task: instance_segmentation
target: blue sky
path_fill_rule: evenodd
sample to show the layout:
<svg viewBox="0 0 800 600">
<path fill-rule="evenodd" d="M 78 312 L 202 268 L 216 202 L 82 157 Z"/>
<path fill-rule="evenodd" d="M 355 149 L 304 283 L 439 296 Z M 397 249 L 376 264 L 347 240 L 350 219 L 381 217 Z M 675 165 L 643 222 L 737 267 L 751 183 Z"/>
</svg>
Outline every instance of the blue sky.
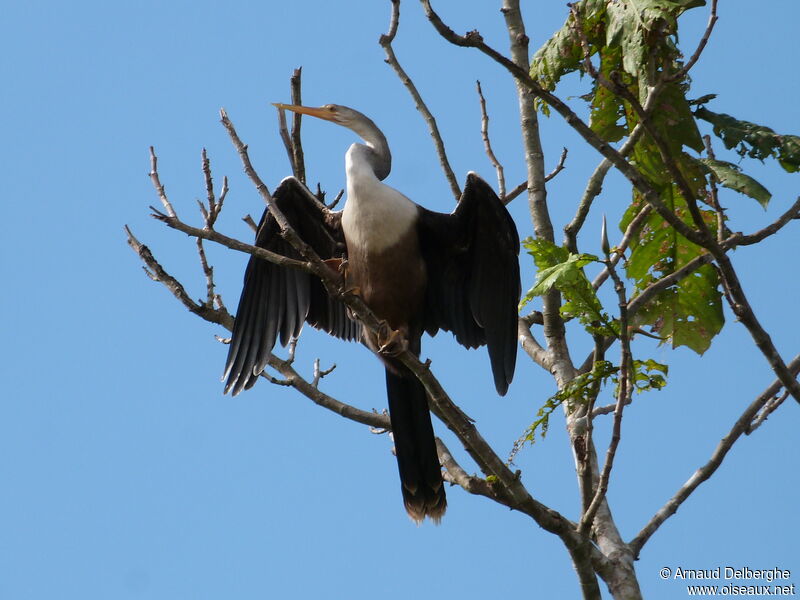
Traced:
<svg viewBox="0 0 800 600">
<path fill-rule="evenodd" d="M 395 155 L 390 184 L 429 208 L 448 212 L 453 205 L 425 128 L 406 92 L 384 61 L 377 39 L 388 25 L 389 3 L 274 2 L 64 3 L 6 3 L 0 38 L 3 208 L 0 235 L 5 333 L 0 428 L 0 597 L 16 600 L 54 598 L 366 598 L 511 596 L 578 597 L 574 572 L 560 543 L 524 517 L 452 488 L 447 516 L 439 527 L 412 525 L 403 512 L 389 440 L 314 406 L 298 394 L 264 383 L 234 399 L 220 395 L 225 348 L 212 337 L 224 332 L 187 313 L 160 286 L 147 280 L 124 240 L 125 223 L 198 298 L 205 292 L 192 241 L 153 222 L 146 207 L 157 202 L 148 177 L 148 146 L 156 146 L 163 182 L 180 215 L 199 224 L 194 201 L 204 195 L 199 152 L 207 147 L 217 181 L 228 174 L 232 185 L 218 229 L 247 240 L 252 236 L 239 217 L 260 214 L 263 205 L 244 175 L 217 116 L 226 107 L 264 180 L 273 186 L 289 172 L 270 102 L 289 101 L 288 76 L 302 64 L 306 104 L 348 104 L 368 114 L 384 129 Z M 641 397 L 627 411 L 609 496 L 622 533 L 628 540 L 709 455 L 746 405 L 775 378 L 745 332 L 726 310 L 727 327 L 704 357 L 643 344 L 638 353 L 671 365 L 667 389 Z M 797 404 L 788 402 L 753 435 L 739 442 L 722 467 L 650 541 L 636 567 L 647 598 L 673 598 L 684 593 L 681 583 L 658 578 L 661 566 L 783 568 L 800 573 L 795 540 L 798 529 Z M 480 141 L 475 79 L 481 79 L 489 106 L 494 146 L 512 186 L 524 178 L 514 84 L 478 52 L 450 47 L 433 32 L 415 2 L 405 2 L 395 50 L 437 117 L 457 175 L 475 170 L 494 181 Z M 779 132 L 798 133 L 795 30 L 800 8 L 789 0 L 775 0 L 753 9 L 740 2 L 722 3 L 717 31 L 693 74 L 693 95 L 720 94 L 710 108 L 771 126 Z M 439 378 L 503 455 L 553 390 L 553 380 L 521 357 L 509 396 L 496 398 L 485 351 L 467 352 L 444 333 L 423 343 Z M 800 293 L 794 262 L 800 247 L 795 223 L 761 247 L 740 249 L 732 256 L 759 316 L 787 360 L 798 352 L 797 298 Z M 298 347 L 296 367 L 309 376 L 314 358 L 339 365 L 322 389 L 366 409 L 385 407 L 382 368 L 364 349 L 305 330 Z M 572 461 L 560 418 L 545 438 L 516 459 L 531 492 L 572 519 L 579 507 Z M 566 169 L 549 187 L 554 223 L 559 230 L 569 220 L 584 183 L 599 159 L 555 116 L 541 123 L 548 165 L 554 165 L 563 145 L 571 150 Z M 741 196 L 726 195 L 733 230 L 750 231 L 775 218 L 797 195 L 797 179 L 768 164 L 743 163 L 774 195 L 768 212 Z M 308 176 L 334 193 L 344 185 L 343 154 L 353 135 L 326 123 L 305 121 Z M 507 39 L 496 3 L 441 2 L 435 5 L 457 32 L 478 27 L 490 45 L 506 50 Z M 611 176 L 581 239 L 582 250 L 595 253 L 601 215 L 618 218 L 630 197 L 618 176 Z M 220 248 L 209 248 L 220 292 L 230 309 L 236 305 L 246 256 Z M 527 7 L 527 23 L 533 49 L 562 24 L 567 8 L 559 1 Z M 703 8 L 684 18 L 681 41 L 692 50 L 707 19 Z M 532 231 L 522 198 L 511 207 L 523 237 Z M 573 79 L 565 93 L 576 108 L 588 82 Z M 572 355 L 582 361 L 589 343 L 573 330 Z M 522 256 L 524 286 L 532 282 L 532 263 Z M 437 424 L 453 452 L 459 445 Z"/>
</svg>

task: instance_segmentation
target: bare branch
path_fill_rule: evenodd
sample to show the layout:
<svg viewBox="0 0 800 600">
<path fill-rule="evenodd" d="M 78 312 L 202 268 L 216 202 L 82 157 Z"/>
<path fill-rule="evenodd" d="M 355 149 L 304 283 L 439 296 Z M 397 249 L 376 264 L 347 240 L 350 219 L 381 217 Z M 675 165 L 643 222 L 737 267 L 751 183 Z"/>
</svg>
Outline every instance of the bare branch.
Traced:
<svg viewBox="0 0 800 600">
<path fill-rule="evenodd" d="M 563 147 L 559 160 L 557 164 L 551 172 L 545 176 L 544 181 L 548 182 L 560 173 L 565 167 L 565 162 L 567 158 L 568 152 L 567 147 Z"/>
<path fill-rule="evenodd" d="M 679 81 L 683 79 L 693 67 L 699 59 L 707 44 L 716 23 L 718 19 L 717 14 L 717 0 L 712 0 L 708 22 L 704 33 L 694 53 L 681 69 L 667 78 L 667 81 Z"/>
<path fill-rule="evenodd" d="M 628 327 L 628 302 L 624 285 L 611 262 L 607 259 L 606 264 L 615 285 L 614 287 L 618 297 L 620 315 L 619 320 L 621 351 L 619 378 L 619 390 L 614 413 L 614 419 L 611 440 L 608 447 L 605 461 L 594 496 L 588 508 L 583 515 L 578 530 L 583 533 L 587 532 L 592 525 L 598 510 L 605 497 L 615 456 L 621 437 L 621 423 L 625 405 L 629 403 L 633 388 L 630 382 L 631 375 L 629 371 L 632 365 L 632 360 Z M 596 342 L 596 352 L 600 345 Z"/>
<path fill-rule="evenodd" d="M 443 479 L 451 484 L 458 485 L 470 494 L 480 495 L 508 506 L 508 501 L 501 496 L 498 495 L 494 489 L 486 480 L 476 476 L 467 474 L 454 458 L 447 447 L 441 439 L 437 437 L 436 440 L 437 449 L 440 461 L 445 470 L 443 474 Z"/>
<path fill-rule="evenodd" d="M 163 222 L 169 227 L 175 229 L 193 237 L 200 238 L 216 242 L 231 249 L 253 255 L 272 263 L 313 273 L 317 272 L 309 262 L 289 258 L 261 248 L 244 243 L 213 230 L 196 228 L 183 222 L 175 216 L 168 216 L 151 207 L 153 211 L 152 217 Z"/>
<path fill-rule="evenodd" d="M 545 176 L 544 181 L 549 182 L 554 178 L 565 168 L 565 164 L 568 154 L 568 149 L 564 146 L 558 162 L 551 172 Z M 507 205 L 528 188 L 528 183 L 525 181 L 519 184 L 506 195 L 501 197 L 502 202 Z"/>
<path fill-rule="evenodd" d="M 331 209 L 335 208 L 343 196 L 344 194 L 344 190 L 340 189 L 336 196 L 331 203 L 327 205 L 327 209 Z"/>
<path fill-rule="evenodd" d="M 582 227 L 594 201 L 601 192 L 605 178 L 613 163 L 608 158 L 604 158 L 598 165 L 587 183 L 585 190 L 576 213 L 572 220 L 564 229 L 565 236 L 564 243 L 572 253 L 578 253 L 577 236 Z M 620 147 L 619 154 L 623 157 L 627 157 L 633 149 L 640 138 L 644 130 L 640 122 L 633 129 L 624 144 Z M 623 252 L 630 240 L 630 236 L 637 231 L 641 221 L 634 220 L 636 224 L 635 228 L 629 227 L 619 247 Z M 645 105 L 645 110 L 649 115 L 655 105 L 656 93 L 651 93 Z M 603 283 L 608 276 L 607 268 L 598 276 L 595 290 Z M 612 264 L 616 265 L 620 258 L 620 254 L 618 253 L 611 257 Z M 642 218 L 649 213 L 649 209 Z"/>
<path fill-rule="evenodd" d="M 213 268 L 208 263 L 201 238 L 197 238 L 196 241 L 200 264 L 206 279 L 207 297 L 205 303 L 206 306 L 213 306 L 214 302 L 217 297 L 215 293 L 215 285 L 213 277 Z"/>
<path fill-rule="evenodd" d="M 738 277 L 728 256 L 722 250 L 710 249 L 721 274 L 721 279 L 728 289 L 729 293 L 729 304 L 734 314 L 747 329 L 756 344 L 782 383 L 796 401 L 800 404 L 800 385 L 787 367 L 769 335 L 759 322 L 745 294 Z"/>
<path fill-rule="evenodd" d="M 503 167 L 494 154 L 490 141 L 488 128 L 489 122 L 489 118 L 486 106 L 486 102 L 482 92 L 480 81 L 476 81 L 476 87 L 479 99 L 481 114 L 481 133 L 484 144 L 485 151 L 490 161 L 495 168 L 497 174 L 498 184 L 498 196 L 502 201 L 506 195 L 504 171 Z"/>
<path fill-rule="evenodd" d="M 755 244 L 776 233 L 792 220 L 800 219 L 800 196 L 775 222 L 752 234 L 744 235 L 741 233 L 735 233 L 728 237 L 721 245 L 726 249 L 738 246 Z"/>
<path fill-rule="evenodd" d="M 317 389 L 321 380 L 321 379 L 333 372 L 336 368 L 336 364 L 334 362 L 330 368 L 323 370 L 320 369 L 320 359 L 318 358 L 314 360 L 313 375 L 312 385 Z"/>
<path fill-rule="evenodd" d="M 789 393 L 785 390 L 780 396 L 776 396 L 772 398 L 765 404 L 763 408 L 756 416 L 751 424 L 747 428 L 745 431 L 746 436 L 752 434 L 757 428 L 761 426 L 766 419 L 789 397 Z"/>
<path fill-rule="evenodd" d="M 709 178 L 710 189 L 709 187 L 710 194 L 708 199 L 716 214 L 717 220 L 717 243 L 722 244 L 726 235 L 725 220 L 725 216 L 724 211 L 719 201 L 717 183 L 717 179 L 713 174 Z M 710 159 L 715 160 L 715 156 L 709 135 L 704 135 L 702 138 L 704 142 L 705 149 L 707 154 Z"/>
<path fill-rule="evenodd" d="M 528 184 L 526 180 L 518 185 L 501 199 L 506 206 L 514 199 L 518 196 L 523 192 L 527 190 Z"/>
<path fill-rule="evenodd" d="M 277 107 L 277 109 L 279 124 L 279 134 L 285 148 L 292 172 L 296 177 L 298 169 L 295 160 L 295 155 L 291 138 L 289 132 L 284 108 Z"/>
<path fill-rule="evenodd" d="M 546 370 L 550 371 L 552 364 L 551 358 L 547 352 L 534 337 L 531 331 L 530 326 L 525 318 L 520 318 L 518 322 L 518 337 L 520 345 L 532 360 Z M 540 317 L 542 313 L 538 313 Z"/>
<path fill-rule="evenodd" d="M 638 558 L 642 548 L 657 529 L 671 516 L 675 513 L 683 502 L 695 491 L 698 486 L 711 477 L 720 466 L 736 441 L 749 429 L 754 418 L 765 405 L 773 400 L 783 386 L 782 380 L 777 379 L 748 406 L 727 434 L 721 440 L 712 454 L 708 462 L 698 469 L 675 494 L 651 519 L 631 541 L 629 545 L 634 555 Z M 794 378 L 800 372 L 800 354 L 789 363 L 787 368 Z"/>
<path fill-rule="evenodd" d="M 201 154 L 202 166 L 206 187 L 208 208 L 207 209 L 201 204 L 201 211 L 207 226 L 212 229 L 221 208 L 221 206 L 218 207 L 213 188 L 213 181 L 210 164 L 205 147 Z"/>
<path fill-rule="evenodd" d="M 164 186 L 161 184 L 158 172 L 157 162 L 158 160 L 153 146 L 150 146 L 150 157 L 151 169 L 149 175 L 153 184 L 162 203 L 169 216 L 173 217 L 177 216 L 170 202 L 167 197 Z"/>
<path fill-rule="evenodd" d="M 302 114 L 294 112 L 293 115 L 291 135 L 291 148 L 293 159 L 293 172 L 296 178 L 305 184 L 306 182 L 306 174 L 304 158 L 304 152 L 302 147 L 301 130 Z M 302 67 L 295 69 L 290 80 L 292 105 L 302 105 L 301 83 Z"/>
<path fill-rule="evenodd" d="M 145 271 L 152 280 L 162 283 L 172 294 L 179 301 L 191 312 L 210 322 L 219 324 L 231 330 L 233 323 L 233 319 L 224 307 L 218 308 L 209 305 L 196 303 L 187 293 L 183 285 L 166 271 L 154 257 L 149 248 L 141 243 L 126 225 L 127 242 L 145 264 Z"/>
<path fill-rule="evenodd" d="M 257 232 L 258 227 L 256 223 L 253 219 L 251 215 L 247 214 L 241 219 L 245 222 L 245 224 L 246 222 L 253 232 Z"/>
<path fill-rule="evenodd" d="M 399 24 L 399 16 L 400 0 L 392 0 L 392 10 L 389 31 L 379 37 L 379 43 L 383 48 L 386 55 L 386 63 L 391 66 L 414 100 L 417 110 L 423 117 L 427 125 L 435 146 L 442 170 L 449 184 L 454 198 L 458 201 L 461 196 L 461 190 L 449 162 L 436 120 L 421 97 L 414 83 L 399 63 L 392 47 L 392 43 L 396 35 Z"/>
</svg>

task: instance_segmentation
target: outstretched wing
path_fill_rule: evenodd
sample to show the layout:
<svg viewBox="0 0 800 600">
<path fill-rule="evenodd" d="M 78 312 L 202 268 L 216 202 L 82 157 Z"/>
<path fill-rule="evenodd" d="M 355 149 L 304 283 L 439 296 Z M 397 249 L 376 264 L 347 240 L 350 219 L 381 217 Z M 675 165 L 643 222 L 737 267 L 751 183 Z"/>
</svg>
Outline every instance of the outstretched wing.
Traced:
<svg viewBox="0 0 800 600">
<path fill-rule="evenodd" d="M 419 226 L 422 252 L 428 267 L 428 290 L 426 300 L 425 329 L 432 336 L 440 329 L 452 332 L 459 343 L 469 348 L 487 344 L 496 388 L 499 394 L 504 395 L 513 377 L 516 362 L 518 306 L 521 289 L 518 258 L 519 250 L 519 237 L 514 223 L 505 207 L 490 186 L 476 174 L 470 173 L 458 205 L 451 215 L 421 209 Z"/>
<path fill-rule="evenodd" d="M 279 266 L 251 255 L 245 272 L 243 289 L 237 310 L 227 361 L 222 379 L 226 381 L 224 393 L 231 391 L 234 396 L 244 389 L 252 388 L 266 364 L 277 339 L 285 346 L 291 338 L 299 334 L 304 321 L 337 337 L 348 340 L 357 339 L 360 335 L 360 324 L 348 318 L 344 304 L 330 297 L 319 279 L 303 271 Z M 311 194 L 305 186 L 292 176 L 283 180 L 273 195 L 273 201 L 295 231 L 323 259 L 343 256 L 346 252 L 341 225 L 341 215 L 330 211 Z M 301 258 L 296 250 L 281 236 L 277 222 L 267 208 L 262 216 L 254 245 L 291 258 Z"/>
</svg>

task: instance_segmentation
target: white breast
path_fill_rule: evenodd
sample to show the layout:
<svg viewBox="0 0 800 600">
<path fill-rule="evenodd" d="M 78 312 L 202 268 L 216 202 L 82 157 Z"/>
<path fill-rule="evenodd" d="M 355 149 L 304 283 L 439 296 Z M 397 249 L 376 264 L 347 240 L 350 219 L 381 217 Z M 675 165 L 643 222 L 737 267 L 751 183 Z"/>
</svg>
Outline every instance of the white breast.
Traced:
<svg viewBox="0 0 800 600">
<path fill-rule="evenodd" d="M 342 217 L 342 225 L 347 245 L 351 247 L 356 246 L 363 248 L 370 252 L 376 252 L 396 244 L 404 233 L 415 224 L 418 213 L 417 205 L 402 194 L 378 180 L 368 165 L 353 160 L 350 151 L 346 157 L 347 183 L 347 198 Z"/>
</svg>

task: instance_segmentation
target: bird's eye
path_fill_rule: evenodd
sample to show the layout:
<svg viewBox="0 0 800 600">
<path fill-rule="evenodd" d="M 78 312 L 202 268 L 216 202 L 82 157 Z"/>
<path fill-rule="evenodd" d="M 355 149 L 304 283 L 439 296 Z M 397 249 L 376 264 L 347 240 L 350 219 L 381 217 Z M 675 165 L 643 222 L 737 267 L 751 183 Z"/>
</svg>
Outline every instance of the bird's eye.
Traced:
<svg viewBox="0 0 800 600">
<path fill-rule="evenodd" d="M 336 106 L 331 104 L 328 104 L 322 107 L 331 112 L 336 112 L 337 110 Z"/>
</svg>

